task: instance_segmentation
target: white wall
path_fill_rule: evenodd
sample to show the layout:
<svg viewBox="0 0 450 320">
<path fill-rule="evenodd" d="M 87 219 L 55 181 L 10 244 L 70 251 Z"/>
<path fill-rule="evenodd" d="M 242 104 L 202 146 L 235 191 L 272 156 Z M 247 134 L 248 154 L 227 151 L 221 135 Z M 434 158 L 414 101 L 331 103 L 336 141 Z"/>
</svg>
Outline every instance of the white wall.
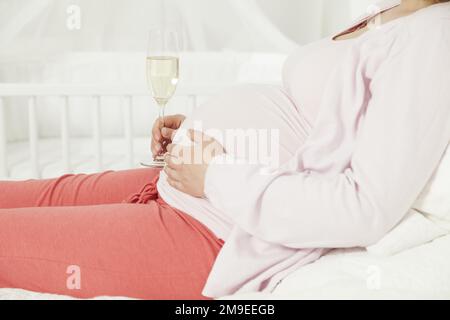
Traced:
<svg viewBox="0 0 450 320">
<path fill-rule="evenodd" d="M 369 5 L 376 2 L 375 0 L 281 0 L 277 1 L 269 0 L 257 0 L 257 2 L 262 8 L 267 16 L 287 35 L 296 42 L 300 44 L 306 43 L 339 31 L 351 21 L 359 16 L 366 11 Z"/>
<path fill-rule="evenodd" d="M 365 12 L 370 5 L 378 2 L 379 1 L 371 0 L 350 0 L 350 5 L 351 3 L 350 9 L 350 13 L 352 18 L 357 18 L 361 13 Z M 338 1 L 340 0 L 336 0 Z"/>
<path fill-rule="evenodd" d="M 305 43 L 321 37 L 322 33 L 322 0 L 309 1 L 307 0 L 284 0 L 280 1 L 266 0 L 257 0 L 257 3 L 260 5 L 264 12 L 283 33 L 299 44 Z"/>
</svg>

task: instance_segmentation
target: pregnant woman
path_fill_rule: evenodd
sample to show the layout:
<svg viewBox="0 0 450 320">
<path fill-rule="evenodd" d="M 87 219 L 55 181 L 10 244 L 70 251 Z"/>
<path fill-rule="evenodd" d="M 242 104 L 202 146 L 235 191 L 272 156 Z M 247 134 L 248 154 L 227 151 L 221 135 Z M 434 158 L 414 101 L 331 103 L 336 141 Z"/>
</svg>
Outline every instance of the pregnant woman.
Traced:
<svg viewBox="0 0 450 320">
<path fill-rule="evenodd" d="M 113 295 L 155 299 L 197 299 L 222 296 L 239 292 L 270 291 L 290 272 L 317 259 L 331 248 L 366 246 L 374 243 L 398 223 L 410 208 L 438 165 L 450 139 L 450 3 L 446 1 L 404 0 L 383 2 L 378 13 L 368 15 L 334 37 L 303 47 L 292 55 L 284 65 L 284 87 L 244 86 L 226 92 L 200 107 L 187 120 L 182 116 L 168 116 L 163 129 L 158 121 L 154 126 L 152 147 L 154 154 L 165 154 L 166 166 L 164 170 L 144 169 L 88 175 L 67 175 L 51 181 L 0 182 L 0 287 L 11 287 L 83 297 Z M 228 150 L 220 139 L 208 139 L 207 135 L 189 132 L 192 144 L 179 144 L 187 130 L 194 127 L 199 120 L 205 130 L 252 129 L 279 130 L 278 168 L 269 170 L 264 165 L 249 161 L 244 149 Z M 178 162 L 182 150 L 183 155 L 214 149 L 214 156 L 199 163 Z"/>
</svg>

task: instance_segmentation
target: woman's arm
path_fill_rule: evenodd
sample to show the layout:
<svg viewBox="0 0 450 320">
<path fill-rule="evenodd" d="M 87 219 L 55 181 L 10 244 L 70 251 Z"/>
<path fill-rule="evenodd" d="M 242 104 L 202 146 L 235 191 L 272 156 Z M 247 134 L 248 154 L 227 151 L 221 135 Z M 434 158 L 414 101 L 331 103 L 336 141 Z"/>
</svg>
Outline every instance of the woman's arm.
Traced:
<svg viewBox="0 0 450 320">
<path fill-rule="evenodd" d="M 375 242 L 398 223 L 413 203 L 437 166 L 450 138 L 450 60 L 449 27 L 447 22 L 442 29 L 432 28 L 442 31 L 441 36 L 415 37 L 408 45 L 407 49 L 393 59 L 385 72 L 379 76 L 372 90 L 372 97 L 348 170 L 332 177 L 313 172 L 309 173 L 284 171 L 269 176 L 260 173 L 260 167 L 255 165 L 232 165 L 220 164 L 228 155 L 220 155 L 210 164 L 206 173 L 205 194 L 215 206 L 227 213 L 236 224 L 249 233 L 264 240 L 294 248 L 321 247 L 343 247 L 366 246 Z"/>
</svg>

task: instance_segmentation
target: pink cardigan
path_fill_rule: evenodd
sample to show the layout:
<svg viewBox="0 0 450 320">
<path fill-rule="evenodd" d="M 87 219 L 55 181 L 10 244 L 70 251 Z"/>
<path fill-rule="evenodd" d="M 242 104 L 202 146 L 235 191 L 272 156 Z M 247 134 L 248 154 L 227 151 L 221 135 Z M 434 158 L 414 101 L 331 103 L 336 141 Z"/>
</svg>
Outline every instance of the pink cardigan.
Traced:
<svg viewBox="0 0 450 320">
<path fill-rule="evenodd" d="M 365 246 L 375 243 L 402 219 L 421 191 L 437 166 L 450 140 L 450 4 L 439 4 L 419 11 L 410 16 L 392 21 L 353 40 L 348 54 L 328 83 L 312 133 L 288 164 L 270 174 L 260 172 L 261 166 L 250 164 L 226 164 L 232 155 L 217 156 L 207 171 L 205 190 L 207 197 L 214 206 L 227 214 L 234 226 L 216 261 L 203 293 L 207 296 L 215 297 L 244 292 L 273 290 L 279 281 L 300 266 L 315 260 L 329 248 Z"/>
</svg>

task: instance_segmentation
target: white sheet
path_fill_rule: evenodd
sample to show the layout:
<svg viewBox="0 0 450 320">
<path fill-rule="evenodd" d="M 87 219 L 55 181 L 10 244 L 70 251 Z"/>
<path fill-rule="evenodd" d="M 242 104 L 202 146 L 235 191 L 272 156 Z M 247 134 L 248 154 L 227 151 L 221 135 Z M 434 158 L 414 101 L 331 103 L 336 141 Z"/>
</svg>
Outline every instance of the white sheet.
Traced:
<svg viewBox="0 0 450 320">
<path fill-rule="evenodd" d="M 314 263 L 303 267 L 285 279 L 271 295 L 251 294 L 229 297 L 223 299 L 361 299 L 450 299 L 450 235 L 436 239 L 429 243 L 400 253 L 389 257 L 377 257 L 362 249 L 342 250 L 336 250 L 318 260 Z"/>
<path fill-rule="evenodd" d="M 50 178 L 57 177 L 66 173 L 65 169 L 62 162 L 62 151 L 59 139 L 41 139 L 39 143 L 40 157 L 40 166 L 42 170 L 42 178 Z M 95 163 L 93 150 L 94 144 L 92 138 L 74 138 L 70 140 L 71 160 L 71 167 L 74 173 L 93 173 L 98 171 Z M 28 143 L 26 142 L 17 142 L 8 144 L 8 168 L 10 175 L 10 180 L 20 180 L 29 179 L 32 175 L 32 169 L 30 165 Z M 102 143 L 103 147 L 103 166 L 102 170 L 120 170 L 129 169 L 130 167 L 126 160 L 124 153 L 126 149 L 126 141 L 122 138 L 105 138 Z M 136 137 L 133 141 L 135 150 L 133 167 L 139 167 L 139 161 L 147 162 L 151 159 L 150 144 L 150 137 Z"/>
</svg>

